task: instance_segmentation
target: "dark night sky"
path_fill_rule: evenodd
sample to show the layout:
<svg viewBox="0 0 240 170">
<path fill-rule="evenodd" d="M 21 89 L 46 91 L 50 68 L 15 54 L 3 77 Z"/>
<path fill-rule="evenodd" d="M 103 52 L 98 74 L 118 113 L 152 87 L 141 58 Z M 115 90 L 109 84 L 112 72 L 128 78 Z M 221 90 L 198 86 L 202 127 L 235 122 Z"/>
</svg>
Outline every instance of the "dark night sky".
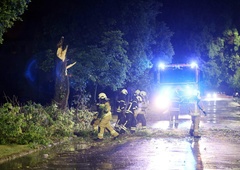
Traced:
<svg viewBox="0 0 240 170">
<path fill-rule="evenodd" d="M 24 77 L 24 72 L 31 56 L 33 52 L 25 46 L 31 46 L 34 40 L 32 38 L 32 30 L 38 26 L 38 21 L 42 19 L 40 18 L 44 15 L 49 11 L 58 10 L 54 8 L 55 3 L 61 3 L 61 1 L 51 0 L 33 0 L 30 4 L 28 9 L 23 16 L 23 22 L 17 22 L 4 36 L 4 43 L 0 45 L 1 65 L 0 72 L 2 73 L 0 76 L 1 81 L 0 90 L 1 98 L 4 91 L 8 97 L 16 94 L 18 96 L 24 96 L 25 90 L 21 84 L 27 83 Z M 220 25 L 221 21 L 219 16 L 225 11 L 234 11 L 240 6 L 233 6 L 231 2 L 234 2 L 238 0 L 162 0 L 163 4 L 162 12 L 159 19 L 167 23 L 167 26 L 175 33 L 172 39 L 172 43 L 174 47 L 176 57 L 177 56 L 184 56 L 185 52 L 181 45 L 183 40 L 190 30 L 195 28 L 199 16 L 204 14 L 204 19 L 209 21 L 210 24 L 212 19 L 213 21 L 219 20 Z M 16 44 L 22 45 L 22 52 L 26 55 L 20 59 L 15 53 Z M 84 8 L 88 6 L 88 3 L 83 4 L 81 0 L 72 0 L 70 1 L 76 3 L 76 6 Z M 188 23 L 188 19 L 184 18 L 186 15 L 192 19 L 192 23 Z M 232 18 L 236 23 L 240 23 L 239 17 L 235 17 L 237 18 Z M 29 89 L 28 94 L 34 93 Z M 28 42 L 23 44 L 20 44 L 26 41 Z M 15 82 L 20 82 L 20 86 L 18 83 Z"/>
</svg>

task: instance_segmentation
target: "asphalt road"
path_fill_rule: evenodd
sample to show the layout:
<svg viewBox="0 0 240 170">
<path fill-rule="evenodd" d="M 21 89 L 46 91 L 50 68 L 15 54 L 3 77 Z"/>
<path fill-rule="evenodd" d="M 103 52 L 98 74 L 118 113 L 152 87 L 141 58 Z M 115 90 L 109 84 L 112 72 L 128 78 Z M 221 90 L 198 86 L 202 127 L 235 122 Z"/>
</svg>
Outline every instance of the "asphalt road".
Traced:
<svg viewBox="0 0 240 170">
<path fill-rule="evenodd" d="M 180 116 L 180 123 L 178 127 L 169 127 L 169 122 L 162 115 L 152 114 L 147 115 L 148 125 L 148 129 L 152 134 L 146 137 L 136 136 L 135 140 L 124 143 L 119 142 L 119 144 L 112 146 L 111 149 L 101 150 L 102 144 L 95 144 L 89 147 L 90 143 L 83 143 L 80 141 L 66 145 L 56 152 L 48 150 L 23 157 L 0 165 L 1 170 L 27 169 L 70 170 L 146 170 L 181 170 L 224 169 L 240 169 L 240 132 L 239 126 L 240 120 L 240 105 L 227 98 L 216 101 L 204 101 L 204 106 L 208 113 L 206 117 L 201 117 L 200 132 L 202 136 L 199 140 L 191 138 L 188 134 L 190 123 L 190 117 L 187 115 Z"/>
</svg>

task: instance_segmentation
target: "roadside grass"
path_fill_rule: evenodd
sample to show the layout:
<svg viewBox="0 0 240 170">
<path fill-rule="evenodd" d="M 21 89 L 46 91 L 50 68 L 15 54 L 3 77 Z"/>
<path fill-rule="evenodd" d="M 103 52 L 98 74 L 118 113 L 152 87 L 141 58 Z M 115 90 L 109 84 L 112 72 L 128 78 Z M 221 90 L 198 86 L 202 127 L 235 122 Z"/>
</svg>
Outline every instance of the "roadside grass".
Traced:
<svg viewBox="0 0 240 170">
<path fill-rule="evenodd" d="M 29 145 L 0 145 L 0 159 L 3 158 L 4 158 L 8 157 L 12 155 L 19 154 L 33 150 Z"/>
</svg>

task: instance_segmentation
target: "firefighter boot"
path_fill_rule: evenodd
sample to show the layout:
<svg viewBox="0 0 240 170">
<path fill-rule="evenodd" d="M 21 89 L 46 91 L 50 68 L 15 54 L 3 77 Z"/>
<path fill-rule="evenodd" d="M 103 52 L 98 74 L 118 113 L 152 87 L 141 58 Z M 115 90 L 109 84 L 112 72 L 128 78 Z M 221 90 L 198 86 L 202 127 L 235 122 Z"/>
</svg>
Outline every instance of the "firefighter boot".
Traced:
<svg viewBox="0 0 240 170">
<path fill-rule="evenodd" d="M 201 138 L 201 137 L 196 129 L 194 132 L 194 138 Z"/>
<path fill-rule="evenodd" d="M 190 129 L 189 134 L 190 136 L 194 136 L 194 130 L 192 129 Z"/>
<path fill-rule="evenodd" d="M 93 140 L 96 142 L 102 142 L 103 140 L 104 139 L 97 138 Z"/>
<path fill-rule="evenodd" d="M 194 138 L 198 139 L 202 137 L 199 135 L 194 135 Z"/>
</svg>

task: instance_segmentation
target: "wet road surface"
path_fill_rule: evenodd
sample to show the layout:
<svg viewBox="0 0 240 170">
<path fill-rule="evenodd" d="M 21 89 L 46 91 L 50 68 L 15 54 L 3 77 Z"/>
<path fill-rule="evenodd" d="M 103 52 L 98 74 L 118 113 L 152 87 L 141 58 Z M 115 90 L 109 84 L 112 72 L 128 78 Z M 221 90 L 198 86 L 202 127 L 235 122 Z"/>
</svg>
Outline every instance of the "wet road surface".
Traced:
<svg viewBox="0 0 240 170">
<path fill-rule="evenodd" d="M 169 122 L 156 115 L 147 115 L 148 127 L 152 134 L 149 136 L 138 137 L 134 140 L 124 143 L 117 141 L 113 142 L 118 144 L 110 147 L 112 148 L 102 150 L 95 149 L 100 148 L 101 144 L 94 145 L 94 148 L 87 149 L 90 145 L 78 140 L 73 140 L 73 142 L 47 150 L 41 151 L 0 165 L 1 170 L 27 169 L 70 170 L 109 170 L 113 169 L 120 170 L 158 170 L 162 169 L 171 170 L 185 170 L 218 169 L 240 169 L 240 132 L 239 126 L 240 120 L 240 108 L 238 104 L 234 103 L 230 100 L 212 101 L 205 101 L 204 104 L 208 113 L 208 117 L 203 117 L 200 125 L 200 129 L 202 136 L 199 140 L 188 137 L 188 131 L 191 124 L 189 115 L 181 115 L 178 128 L 169 127 Z"/>
</svg>

